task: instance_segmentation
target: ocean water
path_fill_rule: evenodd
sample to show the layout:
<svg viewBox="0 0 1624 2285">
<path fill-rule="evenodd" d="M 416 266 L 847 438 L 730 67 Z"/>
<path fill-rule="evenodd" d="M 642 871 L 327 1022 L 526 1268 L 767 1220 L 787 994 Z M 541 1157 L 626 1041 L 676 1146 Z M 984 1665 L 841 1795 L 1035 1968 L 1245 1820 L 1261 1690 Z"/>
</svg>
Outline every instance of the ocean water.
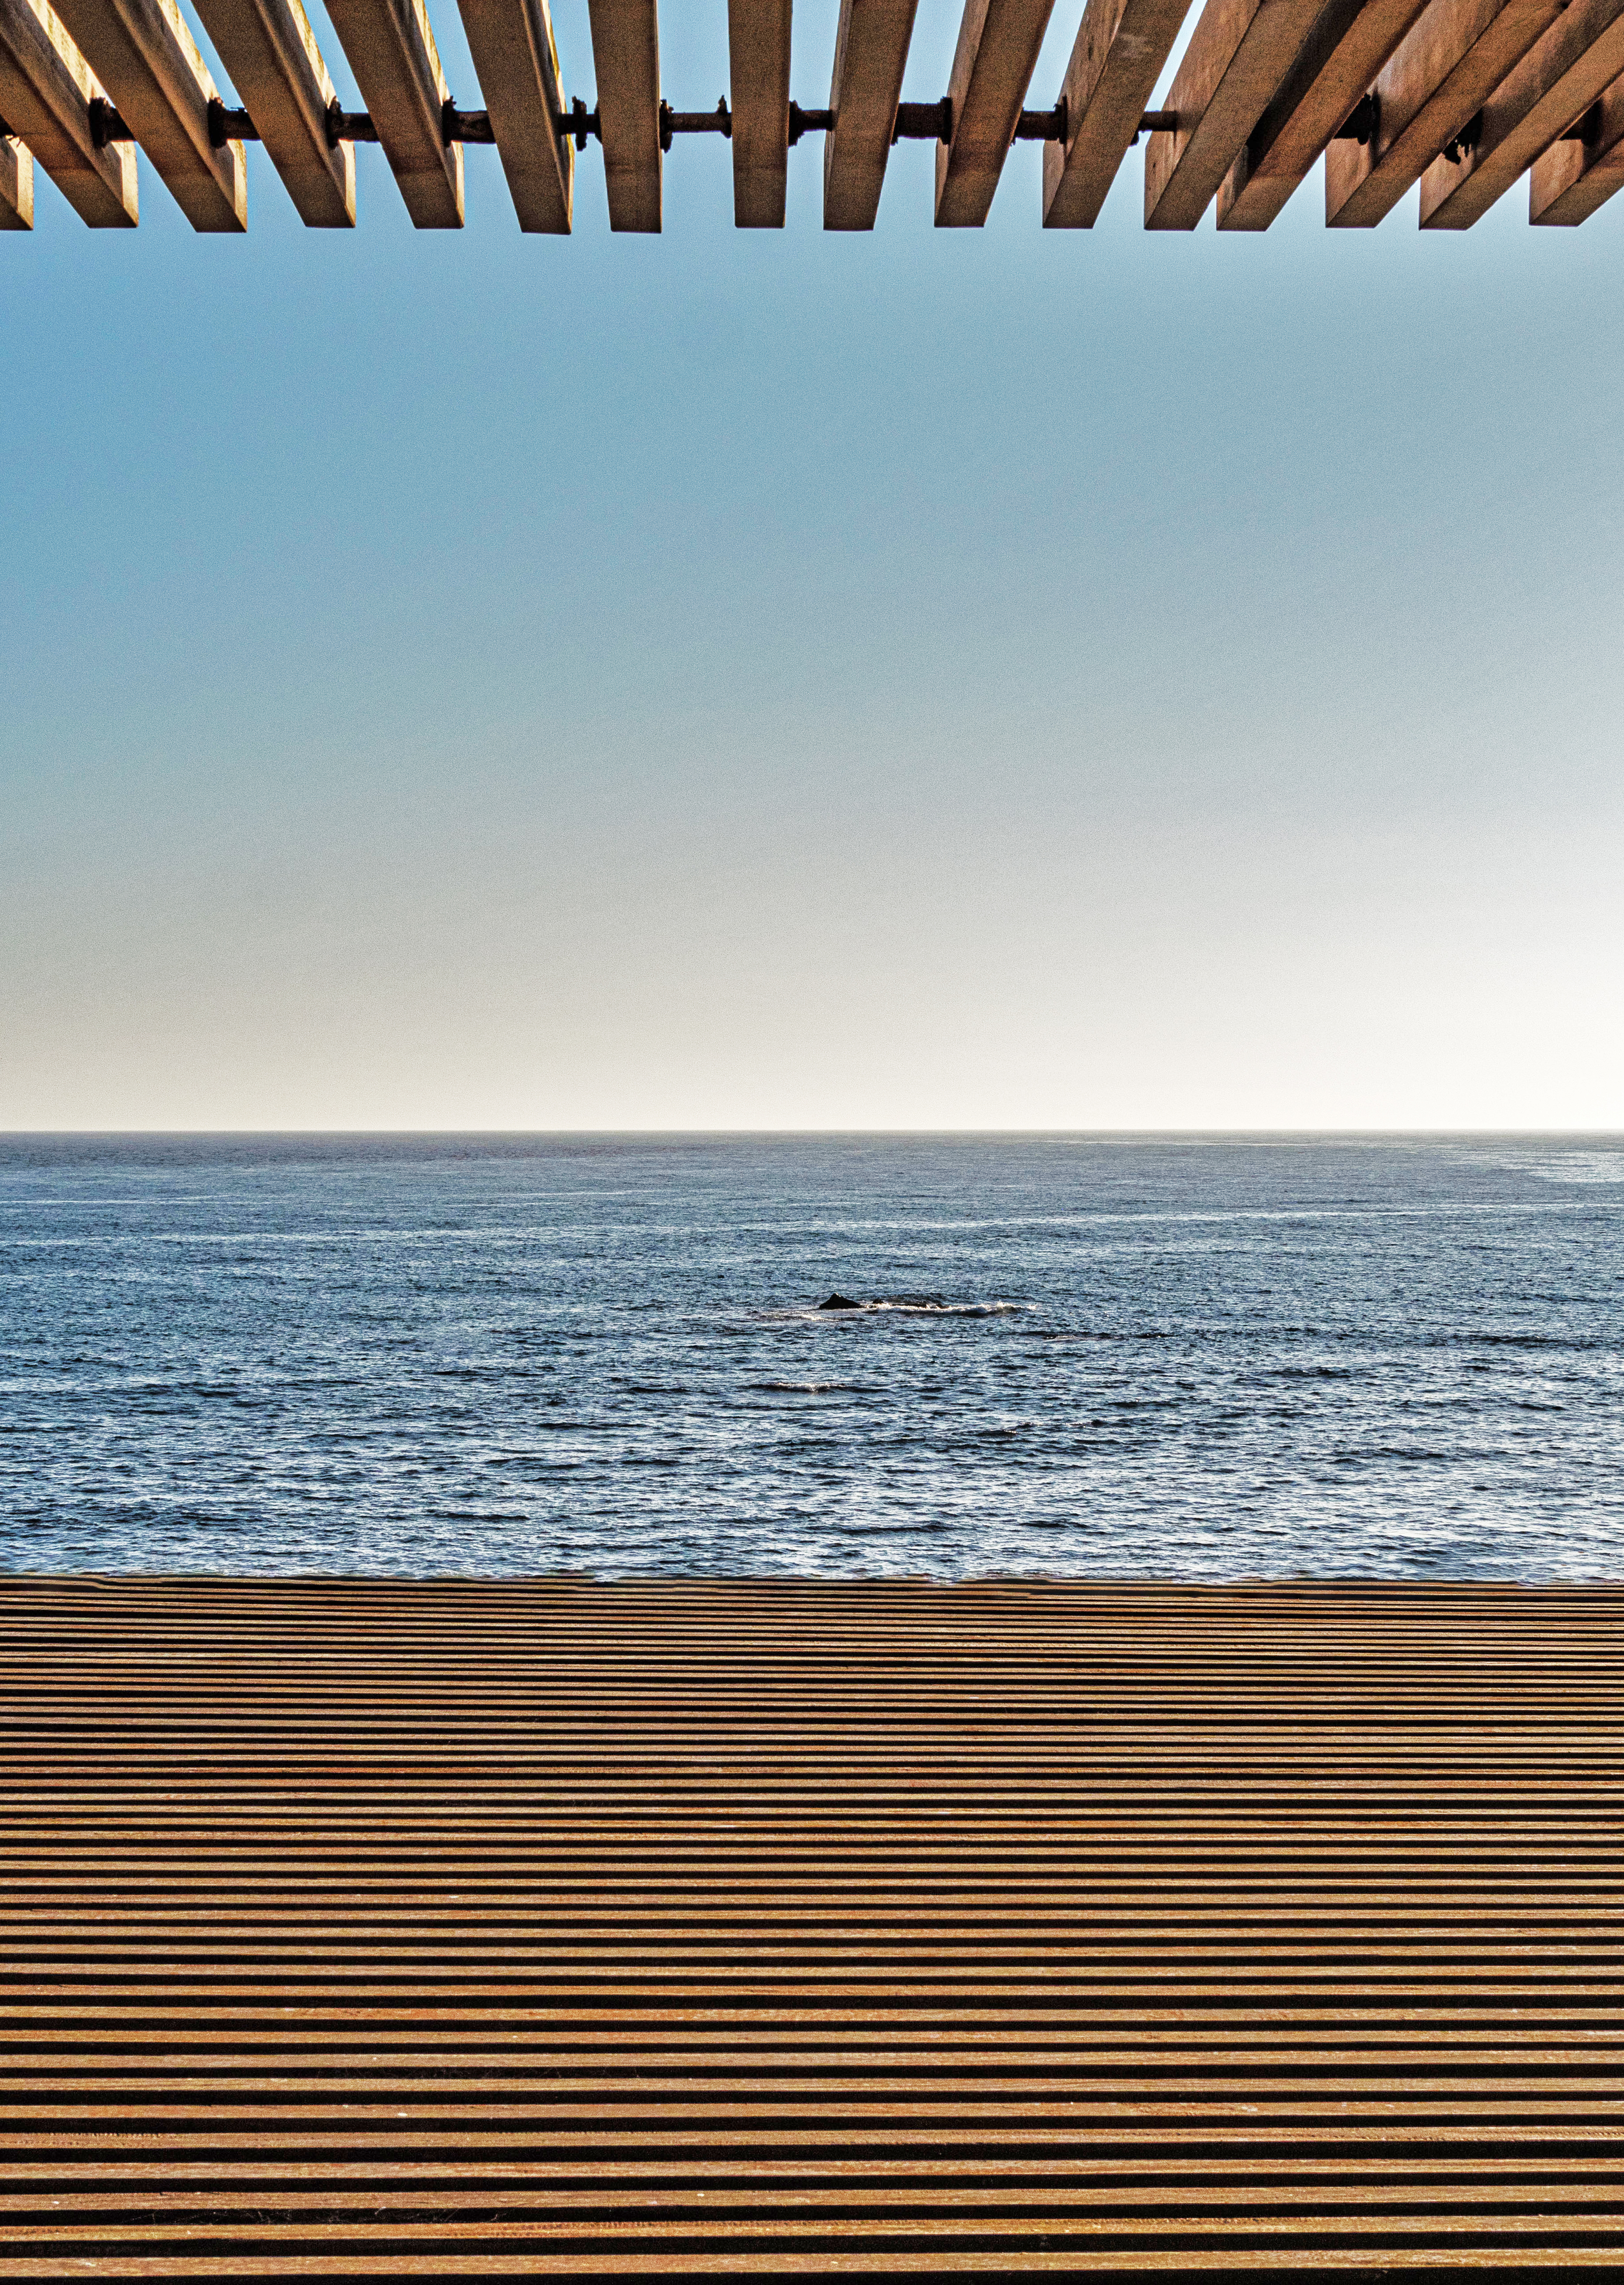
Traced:
<svg viewBox="0 0 1624 2285">
<path fill-rule="evenodd" d="M 1624 1575 L 1624 1138 L 355 1137 L 0 1139 L 0 1568 L 417 1574 L 600 1573 L 1615 1578 Z M 862 1306 L 820 1311 L 832 1290 Z"/>
</svg>

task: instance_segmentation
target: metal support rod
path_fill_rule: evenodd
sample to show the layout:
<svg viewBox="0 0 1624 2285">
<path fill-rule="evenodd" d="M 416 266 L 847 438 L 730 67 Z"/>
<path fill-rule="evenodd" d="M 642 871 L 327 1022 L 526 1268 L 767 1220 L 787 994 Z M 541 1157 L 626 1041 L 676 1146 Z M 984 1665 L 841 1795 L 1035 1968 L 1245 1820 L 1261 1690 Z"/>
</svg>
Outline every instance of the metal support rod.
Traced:
<svg viewBox="0 0 1624 2285">
<path fill-rule="evenodd" d="M 806 110 L 791 100 L 788 108 L 789 120 L 788 139 L 789 145 L 794 146 L 804 133 L 811 131 L 832 131 L 836 124 L 836 114 L 832 109 Z"/>
<path fill-rule="evenodd" d="M 442 106 L 442 139 L 448 147 L 454 144 L 494 145 L 497 139 L 487 111 L 459 111 L 449 97 Z"/>
<path fill-rule="evenodd" d="M 212 148 L 221 149 L 232 140 L 258 142 L 263 139 L 258 130 L 254 125 L 246 109 L 228 107 L 219 97 L 209 98 L 207 109 L 208 137 Z"/>
<path fill-rule="evenodd" d="M 898 103 L 891 139 L 893 144 L 903 139 L 927 139 L 950 145 L 953 132 L 953 104 L 950 97 L 945 97 L 938 103 Z"/>
<path fill-rule="evenodd" d="M 1015 140 L 1057 141 L 1064 145 L 1068 137 L 1068 106 L 1063 95 L 1052 111 L 1022 110 L 1015 131 Z"/>
<path fill-rule="evenodd" d="M 662 98 L 658 113 L 660 146 L 663 152 L 670 152 L 673 137 L 678 134 L 717 132 L 730 140 L 733 134 L 732 119 L 726 98 L 719 100 L 714 113 L 681 113 L 675 110 Z"/>
<path fill-rule="evenodd" d="M 920 139 L 951 143 L 953 129 L 952 100 L 945 97 L 937 103 L 898 104 L 892 140 Z M 669 152 L 677 135 L 716 133 L 731 139 L 733 122 L 725 98 L 711 112 L 678 112 L 662 99 L 659 111 L 661 148 Z M 495 137 L 488 112 L 459 110 L 449 98 L 442 108 L 442 133 L 445 144 L 494 145 Z M 208 106 L 209 140 L 217 150 L 231 141 L 262 141 L 247 109 L 230 106 L 216 97 Z M 330 148 L 341 143 L 377 143 L 378 132 L 368 113 L 345 111 L 335 98 L 326 108 L 326 129 Z M 1050 111 L 1022 111 L 1015 132 L 1016 140 L 1066 141 L 1069 122 L 1064 98 Z M 88 104 L 92 140 L 97 148 L 137 139 L 113 104 L 98 96 Z M 556 117 L 555 129 L 584 152 L 589 137 L 602 141 L 599 111 L 576 98 L 569 111 Z M 808 109 L 790 102 L 788 142 L 793 146 L 807 133 L 832 131 L 837 116 L 831 108 Z M 1338 139 L 1368 140 L 1375 127 L 1375 98 L 1368 95 L 1347 121 Z M 1172 131 L 1177 125 L 1177 113 L 1163 111 L 1142 114 L 1139 131 Z M 1472 148 L 1481 127 L 1480 115 L 1463 129 L 1457 141 L 1463 148 Z M 0 138 L 8 132 L 0 122 Z"/>
<path fill-rule="evenodd" d="M 370 116 L 365 113 L 344 112 L 335 97 L 329 104 L 326 116 L 326 138 L 330 148 L 336 149 L 341 142 L 378 142 L 379 137 Z"/>
</svg>

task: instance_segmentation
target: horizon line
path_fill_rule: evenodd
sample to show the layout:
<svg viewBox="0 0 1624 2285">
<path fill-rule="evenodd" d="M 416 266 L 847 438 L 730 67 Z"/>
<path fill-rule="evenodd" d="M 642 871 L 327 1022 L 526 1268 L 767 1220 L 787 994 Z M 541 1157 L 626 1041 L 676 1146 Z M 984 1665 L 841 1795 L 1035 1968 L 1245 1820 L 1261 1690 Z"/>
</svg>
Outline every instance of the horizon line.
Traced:
<svg viewBox="0 0 1624 2285">
<path fill-rule="evenodd" d="M 553 1140 L 601 1137 L 658 1139 L 1085 1139 L 1088 1140 L 1189 1139 L 1393 1140 L 1512 1139 L 1624 1139 L 1624 1127 L 1459 1127 L 1123 1126 L 1094 1127 L 638 1127 L 323 1126 L 272 1127 L 181 1126 L 144 1127 L 0 1127 L 0 1142 L 73 1140 L 197 1139 L 222 1140 L 407 1139 Z"/>
</svg>

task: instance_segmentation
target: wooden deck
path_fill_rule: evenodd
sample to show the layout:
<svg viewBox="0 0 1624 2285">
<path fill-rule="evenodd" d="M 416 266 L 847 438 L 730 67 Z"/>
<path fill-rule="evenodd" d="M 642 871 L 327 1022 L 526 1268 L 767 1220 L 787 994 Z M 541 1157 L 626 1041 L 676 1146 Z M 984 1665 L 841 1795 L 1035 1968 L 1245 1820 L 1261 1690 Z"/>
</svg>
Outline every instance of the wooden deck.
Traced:
<svg viewBox="0 0 1624 2285">
<path fill-rule="evenodd" d="M 612 230 L 659 232 L 666 153 L 689 133 L 730 137 L 736 224 L 782 228 L 794 149 L 824 141 L 822 223 L 841 232 L 874 228 L 892 145 L 917 136 L 936 145 L 934 222 L 946 228 L 985 224 L 1015 141 L 1043 143 L 1040 216 L 1045 228 L 1087 229 L 1142 136 L 1146 227 L 1189 231 L 1215 206 L 1220 229 L 1265 230 L 1323 158 L 1325 219 L 1338 227 L 1373 227 L 1417 184 L 1423 227 L 1464 230 L 1526 176 L 1530 222 L 1569 227 L 1585 220 L 1624 183 L 1624 0 L 1204 0 L 1192 21 L 1190 0 L 1085 0 L 1063 84 L 1037 109 L 1029 98 L 1055 0 L 965 0 L 948 88 L 939 100 L 901 102 L 917 0 L 842 0 L 827 105 L 799 106 L 790 91 L 791 0 L 726 0 L 730 87 L 716 105 L 686 111 L 662 90 L 657 0 L 588 0 L 595 96 L 566 92 L 546 0 L 458 0 L 484 108 L 461 110 L 449 87 L 424 0 L 328 0 L 327 12 L 367 110 L 343 111 L 301 0 L 188 0 L 233 84 L 217 90 L 178 0 L 0 0 L 0 230 L 33 227 L 35 162 L 92 228 L 137 223 L 137 148 L 199 231 L 233 233 L 247 227 L 245 143 L 260 141 L 298 213 L 310 227 L 348 228 L 357 222 L 354 144 L 378 142 L 414 224 L 454 230 L 464 224 L 464 145 L 494 145 L 520 229 L 555 236 L 570 232 L 578 155 L 598 144 Z M 1163 110 L 1145 110 L 1187 25 L 1191 35 Z"/>
<path fill-rule="evenodd" d="M 1352 2274 L 1624 2268 L 1624 1978 L 1620 1874 L 1624 1592 L 1471 1587 L 318 1583 L 13 1582 L 0 1584 L 6 1802 L 0 2277 L 37 2279 L 508 2276 Z"/>
</svg>

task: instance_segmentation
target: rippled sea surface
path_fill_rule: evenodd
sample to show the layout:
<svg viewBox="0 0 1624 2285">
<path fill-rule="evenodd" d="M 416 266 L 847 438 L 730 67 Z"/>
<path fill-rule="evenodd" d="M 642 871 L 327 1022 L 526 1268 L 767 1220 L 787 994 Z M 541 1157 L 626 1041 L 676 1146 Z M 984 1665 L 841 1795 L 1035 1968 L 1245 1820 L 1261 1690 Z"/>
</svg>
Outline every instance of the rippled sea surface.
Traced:
<svg viewBox="0 0 1624 2285">
<path fill-rule="evenodd" d="M 1624 1576 L 1624 1139 L 145 1137 L 0 1140 L 0 1568 L 443 1573 L 1049 1574 L 1573 1578 Z M 836 1289 L 862 1307 L 819 1310 Z"/>
</svg>

